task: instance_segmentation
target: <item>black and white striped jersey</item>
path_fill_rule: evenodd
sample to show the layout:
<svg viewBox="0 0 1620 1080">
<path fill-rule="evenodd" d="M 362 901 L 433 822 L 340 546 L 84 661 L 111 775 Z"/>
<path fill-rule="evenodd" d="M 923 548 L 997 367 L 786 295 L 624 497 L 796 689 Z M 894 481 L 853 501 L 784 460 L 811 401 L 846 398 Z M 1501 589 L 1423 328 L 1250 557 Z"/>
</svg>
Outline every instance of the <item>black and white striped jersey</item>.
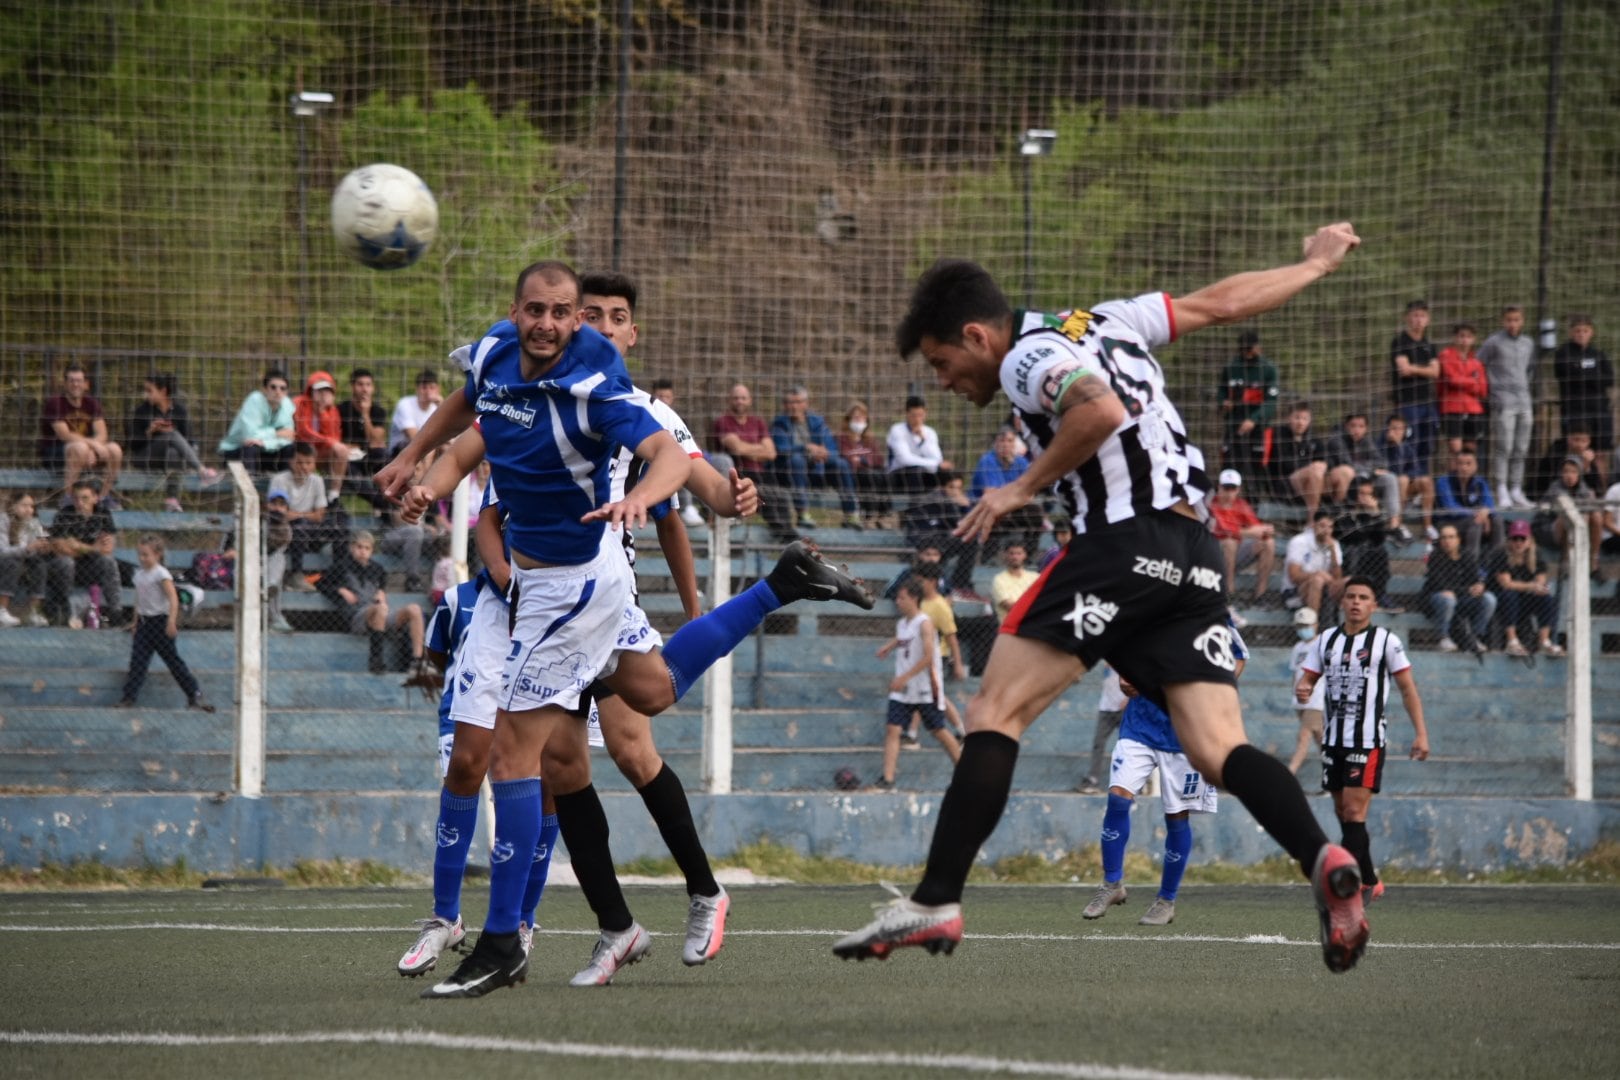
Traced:
<svg viewBox="0 0 1620 1080">
<path fill-rule="evenodd" d="M 1357 750 L 1381 748 L 1385 745 L 1386 708 L 1393 676 L 1412 667 L 1400 638 L 1383 627 L 1370 625 L 1352 636 L 1340 625 L 1324 631 L 1311 643 L 1301 669 L 1320 674 L 1323 685 L 1323 746 Z"/>
<path fill-rule="evenodd" d="M 1027 311 L 1015 315 L 1015 341 L 999 369 L 1002 386 L 1015 408 L 1033 458 L 1051 444 L 1060 424 L 1058 403 L 1075 380 L 1090 373 L 1106 380 L 1125 406 L 1126 418 L 1093 455 L 1053 485 L 1078 534 L 1185 501 L 1201 512 L 1205 495 L 1212 489 L 1201 450 L 1189 441 L 1183 420 L 1167 396 L 1163 371 L 1150 350 L 1176 338 L 1171 298 L 1165 293 L 1148 293 L 1134 299 L 1109 301 L 1089 311 L 1078 310 L 1056 314 Z"/>
</svg>

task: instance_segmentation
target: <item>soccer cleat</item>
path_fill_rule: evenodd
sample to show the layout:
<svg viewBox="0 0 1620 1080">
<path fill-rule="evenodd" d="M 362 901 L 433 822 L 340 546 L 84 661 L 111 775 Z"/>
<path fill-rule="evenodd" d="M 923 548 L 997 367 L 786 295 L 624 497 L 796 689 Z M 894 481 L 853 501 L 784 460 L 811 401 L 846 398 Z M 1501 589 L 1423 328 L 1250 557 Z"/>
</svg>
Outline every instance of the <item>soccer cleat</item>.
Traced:
<svg viewBox="0 0 1620 1080">
<path fill-rule="evenodd" d="M 520 945 L 526 957 L 532 954 L 534 933 L 536 928 L 525 922 L 520 922 L 518 932 Z"/>
<path fill-rule="evenodd" d="M 1125 904 L 1127 897 L 1127 891 L 1122 881 L 1104 882 L 1098 888 L 1092 899 L 1082 912 L 1082 917 L 1089 920 L 1103 917 L 1111 906 Z"/>
<path fill-rule="evenodd" d="M 883 882 L 883 887 L 894 895 L 894 899 L 877 906 L 878 915 L 870 924 L 838 941 L 833 947 L 834 954 L 844 959 L 885 958 L 898 947 L 923 947 L 931 954 L 951 954 L 964 935 L 960 902 L 933 906 L 918 904 L 891 885 Z"/>
<path fill-rule="evenodd" d="M 1379 881 L 1372 885 L 1364 885 L 1360 888 L 1364 907 L 1374 901 L 1381 898 L 1384 894 L 1385 890 L 1385 885 L 1383 881 Z"/>
<path fill-rule="evenodd" d="M 1175 907 L 1174 902 L 1157 896 L 1139 921 L 1139 925 L 1154 926 L 1161 926 L 1173 923 Z"/>
<path fill-rule="evenodd" d="M 1361 893 L 1361 878 L 1355 857 L 1340 845 L 1326 844 L 1320 851 L 1311 875 L 1312 887 L 1320 919 L 1320 937 L 1324 960 L 1329 970 L 1340 974 L 1353 968 L 1365 949 L 1370 935 Z"/>
<path fill-rule="evenodd" d="M 729 910 L 729 895 L 723 888 L 714 897 L 691 895 L 682 962 L 688 966 L 700 966 L 718 953 L 723 943 L 726 920 Z"/>
<path fill-rule="evenodd" d="M 635 921 L 627 930 L 615 933 L 603 931 L 593 949 L 590 963 L 570 979 L 570 985 L 578 987 L 608 985 L 620 968 L 631 965 L 650 955 L 651 942 L 646 930 Z"/>
<path fill-rule="evenodd" d="M 416 921 L 420 932 L 417 941 L 402 957 L 397 965 L 401 976 L 414 977 L 430 972 L 435 966 L 438 958 L 445 949 L 461 949 L 465 938 L 465 931 L 459 915 L 453 922 L 437 916 Z"/>
<path fill-rule="evenodd" d="M 784 605 L 799 600 L 831 601 L 842 600 L 867 610 L 875 607 L 876 599 L 863 583 L 824 561 L 812 542 L 800 539 L 788 544 L 775 567 L 766 579 L 772 590 Z"/>
<path fill-rule="evenodd" d="M 422 992 L 423 999 L 440 999 L 480 997 L 502 987 L 524 983 L 528 972 L 530 957 L 523 951 L 519 933 L 493 934 L 486 931 L 479 935 L 476 945 L 450 978 Z"/>
</svg>

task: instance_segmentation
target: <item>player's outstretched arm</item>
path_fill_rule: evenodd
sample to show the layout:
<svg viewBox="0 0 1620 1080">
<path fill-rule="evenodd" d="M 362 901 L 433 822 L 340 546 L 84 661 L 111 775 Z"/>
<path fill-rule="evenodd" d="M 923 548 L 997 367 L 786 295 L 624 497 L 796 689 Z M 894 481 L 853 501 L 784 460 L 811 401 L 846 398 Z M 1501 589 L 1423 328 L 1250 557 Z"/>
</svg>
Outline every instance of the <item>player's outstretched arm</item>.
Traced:
<svg viewBox="0 0 1620 1080">
<path fill-rule="evenodd" d="M 723 476 L 706 461 L 700 458 L 693 458 L 687 488 L 694 493 L 714 512 L 724 517 L 747 517 L 758 510 L 758 495 L 752 480 L 741 478 L 735 469 L 730 470 L 729 477 Z"/>
<path fill-rule="evenodd" d="M 437 459 L 419 484 L 408 489 L 403 498 L 401 518 L 407 524 L 416 524 L 432 503 L 451 495 L 457 486 L 476 466 L 484 458 L 485 446 L 481 432 L 474 428 L 462 432 L 451 445 L 448 451 Z"/>
<path fill-rule="evenodd" d="M 701 597 L 694 558 L 687 531 L 678 514 L 671 512 L 656 520 L 656 530 L 661 550 L 664 555 L 687 618 L 693 620 L 702 614 Z"/>
<path fill-rule="evenodd" d="M 408 486 L 416 468 L 429 453 L 447 441 L 456 438 L 470 426 L 476 415 L 473 405 L 467 400 L 464 388 L 459 388 L 448 396 L 425 422 L 406 446 L 386 465 L 374 475 L 374 484 L 388 498 L 399 498 Z"/>
<path fill-rule="evenodd" d="M 474 531 L 474 541 L 476 550 L 494 587 L 503 595 L 507 594 L 510 580 L 510 566 L 507 558 L 502 529 L 502 514 L 498 504 L 481 508 Z"/>
<path fill-rule="evenodd" d="M 597 508 L 580 517 L 582 522 L 603 521 L 610 525 L 638 528 L 645 524 L 650 506 L 667 501 L 686 483 L 690 473 L 691 459 L 667 431 L 660 430 L 645 438 L 634 450 L 635 455 L 647 462 L 648 467 L 624 499 Z"/>
<path fill-rule="evenodd" d="M 1414 726 L 1414 737 L 1409 757 L 1414 760 L 1422 761 L 1428 759 L 1430 751 L 1422 703 L 1411 667 L 1395 674 L 1394 679 L 1401 694 L 1404 706 Z"/>
<path fill-rule="evenodd" d="M 1349 222 L 1339 222 L 1321 228 L 1305 239 L 1302 259 L 1298 263 L 1266 270 L 1239 273 L 1171 302 L 1177 334 L 1182 336 L 1211 325 L 1237 322 L 1279 307 L 1312 283 L 1338 269 L 1347 254 L 1362 242 Z"/>
</svg>

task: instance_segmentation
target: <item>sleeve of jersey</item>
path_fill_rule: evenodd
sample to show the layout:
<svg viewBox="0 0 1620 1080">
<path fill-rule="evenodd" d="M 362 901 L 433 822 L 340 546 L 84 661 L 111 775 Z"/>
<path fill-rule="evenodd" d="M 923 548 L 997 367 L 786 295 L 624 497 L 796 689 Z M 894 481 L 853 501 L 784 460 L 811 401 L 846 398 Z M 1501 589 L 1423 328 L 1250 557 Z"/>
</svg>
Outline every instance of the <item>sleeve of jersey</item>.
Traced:
<svg viewBox="0 0 1620 1080">
<path fill-rule="evenodd" d="M 447 592 L 446 599 L 435 608 L 428 627 L 426 638 L 426 649 L 446 655 L 450 652 L 449 629 L 453 619 L 447 600 L 451 594 Z"/>
<path fill-rule="evenodd" d="M 614 443 L 633 451 L 646 439 L 665 430 L 648 408 L 627 397 L 601 399 L 592 399 L 588 405 L 589 421 L 593 429 Z"/>
<path fill-rule="evenodd" d="M 1320 676 L 1324 669 L 1324 659 L 1322 655 L 1322 643 L 1326 635 L 1319 633 L 1309 644 L 1301 663 L 1301 670 Z"/>
<path fill-rule="evenodd" d="M 669 432 L 689 458 L 699 458 L 703 455 L 684 420 L 668 405 L 657 399 L 649 399 L 649 409 L 665 430 Z"/>
<path fill-rule="evenodd" d="M 1402 641 L 1395 634 L 1388 634 L 1385 649 L 1385 662 L 1387 670 L 1392 674 L 1397 674 L 1408 669 L 1412 666 Z"/>
<path fill-rule="evenodd" d="M 1109 321 L 1122 324 L 1141 336 L 1150 348 L 1173 342 L 1176 338 L 1172 298 L 1165 292 L 1151 292 L 1129 299 L 1109 301 L 1093 309 L 1095 314 L 1105 315 Z"/>
<path fill-rule="evenodd" d="M 1054 334 L 1038 334 L 1019 341 L 1003 361 L 1001 372 L 1002 387 L 1012 404 L 1021 411 L 1055 416 L 1059 413 L 1058 404 L 1073 383 L 1088 374 L 1097 374 L 1096 370 L 1072 344 Z"/>
</svg>

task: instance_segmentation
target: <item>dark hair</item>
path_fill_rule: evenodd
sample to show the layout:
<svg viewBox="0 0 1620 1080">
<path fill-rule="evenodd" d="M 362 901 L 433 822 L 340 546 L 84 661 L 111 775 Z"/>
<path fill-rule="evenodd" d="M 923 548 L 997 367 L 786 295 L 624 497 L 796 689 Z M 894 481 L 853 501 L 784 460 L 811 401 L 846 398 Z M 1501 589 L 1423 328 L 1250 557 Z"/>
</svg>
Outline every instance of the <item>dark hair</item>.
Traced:
<svg viewBox="0 0 1620 1080">
<path fill-rule="evenodd" d="M 272 380 L 279 380 L 288 384 L 290 389 L 290 380 L 284 370 L 277 368 L 267 369 L 261 381 L 261 386 L 267 386 Z"/>
<path fill-rule="evenodd" d="M 1343 424 L 1347 426 L 1350 421 L 1358 418 L 1363 420 L 1364 422 L 1368 420 L 1366 413 L 1362 412 L 1352 412 L 1345 415 L 1343 419 Z"/>
<path fill-rule="evenodd" d="M 905 409 L 908 411 L 914 408 L 926 408 L 926 402 L 924 398 L 918 395 L 909 395 L 905 400 Z"/>
<path fill-rule="evenodd" d="M 1520 305 L 1514 304 L 1510 304 L 1503 307 L 1501 311 L 1501 316 L 1516 312 L 1523 314 L 1523 309 Z"/>
<path fill-rule="evenodd" d="M 81 477 L 71 486 L 74 491 L 83 489 L 87 489 L 97 494 L 101 492 L 101 486 L 98 480 L 90 477 Z"/>
<path fill-rule="evenodd" d="M 293 450 L 294 456 L 302 456 L 313 457 L 316 453 L 315 447 L 310 443 L 303 441 L 299 441 L 294 443 Z"/>
<path fill-rule="evenodd" d="M 1452 330 L 1454 334 L 1466 331 L 1477 336 L 1477 329 L 1474 324 L 1467 322 L 1460 322 L 1453 325 Z"/>
<path fill-rule="evenodd" d="M 1422 298 L 1409 301 L 1406 306 L 1405 311 L 1408 313 L 1421 310 L 1425 312 L 1429 310 L 1428 302 Z"/>
<path fill-rule="evenodd" d="M 1452 455 L 1454 459 L 1463 455 L 1473 456 L 1477 458 L 1477 454 L 1475 449 L 1465 443 L 1463 446 Z"/>
<path fill-rule="evenodd" d="M 1365 587 L 1377 597 L 1377 589 L 1371 578 L 1365 575 L 1356 574 L 1347 579 L 1341 591 L 1341 595 L 1351 587 L 1358 585 Z"/>
<path fill-rule="evenodd" d="M 926 577 L 938 581 L 942 572 L 941 565 L 938 561 L 918 560 L 912 565 L 912 574 L 919 577 Z"/>
<path fill-rule="evenodd" d="M 1409 427 L 1410 425 L 1404 416 L 1399 413 L 1391 413 L 1385 420 L 1386 427 L 1392 422 L 1398 421 Z"/>
<path fill-rule="evenodd" d="M 1238 335 L 1237 344 L 1240 349 L 1258 345 L 1260 341 L 1260 336 L 1256 330 L 1246 330 Z"/>
<path fill-rule="evenodd" d="M 638 295 L 637 288 L 632 279 L 626 275 L 613 271 L 593 271 L 579 276 L 580 293 L 605 297 L 619 297 L 626 301 L 632 312 L 636 309 Z"/>
<path fill-rule="evenodd" d="M 674 384 L 672 380 L 666 377 L 661 377 L 654 380 L 651 385 L 651 389 L 655 392 L 661 390 L 674 390 Z"/>
<path fill-rule="evenodd" d="M 959 343 L 964 325 L 969 322 L 1005 324 L 1011 320 L 1012 310 L 1004 295 L 988 272 L 972 261 L 943 259 L 934 263 L 919 279 L 912 293 L 908 310 L 896 330 L 895 343 L 900 356 L 905 359 L 917 352 L 925 336 L 944 343 Z"/>
<path fill-rule="evenodd" d="M 535 274 L 540 274 L 545 280 L 561 279 L 573 282 L 577 295 L 580 285 L 579 278 L 571 266 L 559 260 L 542 260 L 530 264 L 521 270 L 517 277 L 514 293 L 514 300 L 521 298 L 527 278 Z"/>
<path fill-rule="evenodd" d="M 437 385 L 439 381 L 437 373 L 430 369 L 423 369 L 417 376 L 415 382 L 415 386 L 432 385 Z"/>
<path fill-rule="evenodd" d="M 369 378 L 375 380 L 375 375 L 370 369 L 362 368 L 357 368 L 352 370 L 349 382 L 352 387 L 360 378 Z"/>
<path fill-rule="evenodd" d="M 1567 322 L 1572 329 L 1577 326 L 1594 326 L 1592 316 L 1584 313 L 1573 313 L 1568 316 Z"/>
<path fill-rule="evenodd" d="M 177 384 L 175 376 L 171 373 L 152 373 L 146 377 L 145 382 L 157 388 L 170 397 L 174 396 Z"/>
<path fill-rule="evenodd" d="M 88 377 L 88 371 L 80 362 L 72 361 L 63 370 L 64 377 L 73 373 L 77 372 Z"/>
<path fill-rule="evenodd" d="M 1334 512 L 1326 508 L 1319 507 L 1312 516 L 1312 522 L 1317 521 L 1325 518 L 1331 520 L 1335 518 Z"/>
<path fill-rule="evenodd" d="M 1311 411 L 1312 407 L 1309 401 L 1304 399 L 1298 399 L 1289 408 L 1290 413 L 1302 411 Z"/>
<path fill-rule="evenodd" d="M 910 596 L 915 600 L 919 601 L 923 598 L 925 591 L 920 581 L 914 577 L 908 577 L 900 584 L 899 591 L 903 592 Z"/>
</svg>

